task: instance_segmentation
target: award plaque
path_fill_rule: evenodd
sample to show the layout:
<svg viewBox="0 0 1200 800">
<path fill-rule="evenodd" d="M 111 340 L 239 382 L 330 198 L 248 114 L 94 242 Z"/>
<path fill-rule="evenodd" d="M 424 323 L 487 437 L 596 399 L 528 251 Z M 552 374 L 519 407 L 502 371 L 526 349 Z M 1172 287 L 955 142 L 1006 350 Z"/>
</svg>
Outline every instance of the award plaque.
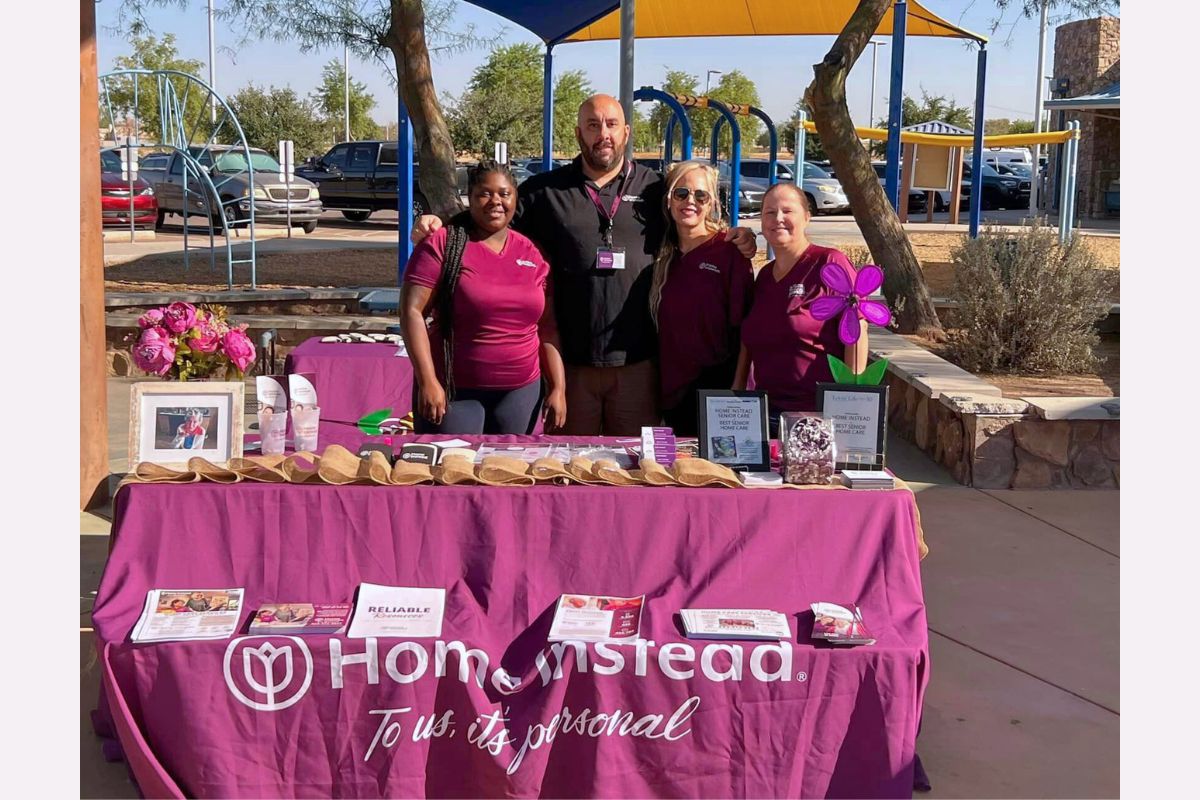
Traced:
<svg viewBox="0 0 1200 800">
<path fill-rule="evenodd" d="M 701 458 L 738 470 L 764 472 L 770 470 L 770 446 L 768 432 L 768 415 L 767 396 L 764 392 L 721 390 L 703 390 L 698 392 L 699 454 Z"/>
</svg>

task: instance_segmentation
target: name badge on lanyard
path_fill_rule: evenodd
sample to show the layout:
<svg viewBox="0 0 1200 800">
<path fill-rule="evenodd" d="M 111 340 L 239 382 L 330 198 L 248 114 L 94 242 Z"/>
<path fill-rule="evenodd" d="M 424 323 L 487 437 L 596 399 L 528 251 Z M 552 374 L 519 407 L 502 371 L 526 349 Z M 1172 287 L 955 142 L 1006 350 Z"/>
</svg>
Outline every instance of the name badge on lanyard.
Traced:
<svg viewBox="0 0 1200 800">
<path fill-rule="evenodd" d="M 595 268 L 599 270 L 625 270 L 625 248 L 614 246 L 613 237 L 614 220 L 621 203 L 625 183 L 630 171 L 628 163 L 621 176 L 616 195 L 610 207 L 605 209 L 598 192 L 586 183 L 585 188 L 601 216 L 601 230 L 604 240 L 602 245 L 597 248 Z"/>
</svg>

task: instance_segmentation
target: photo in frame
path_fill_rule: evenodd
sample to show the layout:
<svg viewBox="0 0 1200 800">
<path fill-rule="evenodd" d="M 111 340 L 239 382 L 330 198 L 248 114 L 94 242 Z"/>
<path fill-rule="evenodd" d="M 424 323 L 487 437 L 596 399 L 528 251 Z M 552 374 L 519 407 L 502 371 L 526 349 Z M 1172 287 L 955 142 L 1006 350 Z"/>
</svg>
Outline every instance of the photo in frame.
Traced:
<svg viewBox="0 0 1200 800">
<path fill-rule="evenodd" d="M 836 469 L 883 470 L 886 463 L 886 448 L 888 389 L 887 385 L 861 385 L 826 383 L 818 383 L 816 394 L 817 409 L 824 418 L 832 422 L 837 456 Z"/>
<path fill-rule="evenodd" d="M 244 410 L 244 384 L 240 382 L 143 382 L 133 384 L 131 392 L 129 442 L 129 465 L 145 462 L 177 467 L 185 466 L 189 459 L 198 456 L 220 466 L 243 454 Z"/>
<path fill-rule="evenodd" d="M 722 390 L 702 390 L 698 392 L 699 454 L 701 458 L 738 470 L 765 472 L 770 470 L 770 451 L 767 397 L 765 392 Z"/>
</svg>

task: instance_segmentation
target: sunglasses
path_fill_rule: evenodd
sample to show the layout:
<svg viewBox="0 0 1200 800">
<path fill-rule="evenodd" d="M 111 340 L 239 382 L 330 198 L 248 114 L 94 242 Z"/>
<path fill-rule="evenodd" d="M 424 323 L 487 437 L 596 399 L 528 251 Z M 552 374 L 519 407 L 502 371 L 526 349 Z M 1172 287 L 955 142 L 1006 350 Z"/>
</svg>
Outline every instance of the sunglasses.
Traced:
<svg viewBox="0 0 1200 800">
<path fill-rule="evenodd" d="M 711 198 L 711 194 L 708 191 L 701 189 L 692 190 L 684 187 L 678 187 L 672 191 L 672 198 L 681 202 L 685 202 L 694 195 L 695 201 L 699 204 L 707 204 Z"/>
</svg>

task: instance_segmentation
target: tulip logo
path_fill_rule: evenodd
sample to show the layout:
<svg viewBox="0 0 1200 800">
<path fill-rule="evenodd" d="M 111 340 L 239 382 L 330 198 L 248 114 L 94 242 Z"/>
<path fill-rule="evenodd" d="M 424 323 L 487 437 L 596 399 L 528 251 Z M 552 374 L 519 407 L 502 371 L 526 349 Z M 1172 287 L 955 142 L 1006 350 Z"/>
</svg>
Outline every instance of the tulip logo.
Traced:
<svg viewBox="0 0 1200 800">
<path fill-rule="evenodd" d="M 294 705 L 307 693 L 312 681 L 313 663 L 311 654 L 305 642 L 299 637 L 251 637 L 235 638 L 227 648 L 224 659 L 224 677 L 231 694 L 242 704 L 259 711 L 279 711 Z M 292 643 L 276 647 L 269 639 L 285 639 Z M 302 665 L 294 655 L 293 643 L 303 657 Z M 238 676 L 241 680 L 234 680 L 234 663 L 239 665 Z M 251 647 L 251 641 L 262 640 L 259 647 Z M 297 669 L 303 672 L 302 678 L 297 681 Z M 289 692 L 297 682 L 300 686 Z"/>
</svg>

